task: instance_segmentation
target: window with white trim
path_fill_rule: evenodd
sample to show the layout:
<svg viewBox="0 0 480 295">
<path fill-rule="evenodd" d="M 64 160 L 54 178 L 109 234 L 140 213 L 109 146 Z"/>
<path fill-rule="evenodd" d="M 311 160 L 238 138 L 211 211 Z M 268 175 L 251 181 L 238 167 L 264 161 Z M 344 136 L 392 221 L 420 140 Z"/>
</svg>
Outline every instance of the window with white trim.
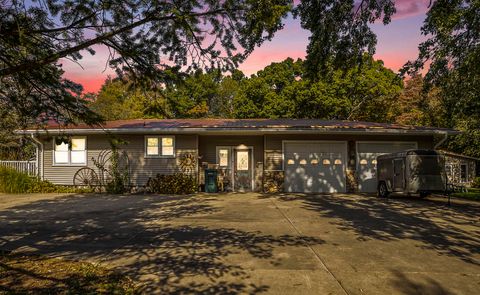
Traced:
<svg viewBox="0 0 480 295">
<path fill-rule="evenodd" d="M 87 160 L 86 137 L 72 137 L 68 143 L 63 142 L 55 143 L 54 150 L 54 164 L 59 165 L 86 165 Z"/>
<path fill-rule="evenodd" d="M 146 157 L 175 157 L 175 140 L 174 136 L 147 136 L 145 141 L 146 147 L 145 153 Z"/>
</svg>

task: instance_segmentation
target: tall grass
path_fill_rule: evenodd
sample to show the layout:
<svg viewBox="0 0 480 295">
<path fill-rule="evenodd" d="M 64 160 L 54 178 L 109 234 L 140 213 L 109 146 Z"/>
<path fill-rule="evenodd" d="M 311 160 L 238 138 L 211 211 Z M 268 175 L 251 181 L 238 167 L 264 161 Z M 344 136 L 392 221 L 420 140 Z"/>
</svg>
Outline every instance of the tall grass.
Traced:
<svg viewBox="0 0 480 295">
<path fill-rule="evenodd" d="M 19 172 L 14 169 L 2 166 L 0 166 L 0 193 L 18 194 L 19 193 L 84 193 L 93 192 L 93 190 L 89 188 L 76 188 L 72 186 L 61 186 L 55 185 L 48 181 L 33 177 L 29 176 L 26 174 Z"/>
<path fill-rule="evenodd" d="M 26 174 L 19 172 L 14 169 L 2 166 L 0 166 L 0 192 L 5 193 L 25 193 L 29 191 L 33 184 L 34 179 Z"/>
</svg>

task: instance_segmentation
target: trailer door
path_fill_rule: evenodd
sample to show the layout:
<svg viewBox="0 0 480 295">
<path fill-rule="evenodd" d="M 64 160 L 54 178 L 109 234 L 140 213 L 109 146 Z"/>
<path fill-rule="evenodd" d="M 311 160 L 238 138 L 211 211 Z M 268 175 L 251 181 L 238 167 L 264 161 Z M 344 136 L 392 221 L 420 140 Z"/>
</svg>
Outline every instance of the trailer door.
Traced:
<svg viewBox="0 0 480 295">
<path fill-rule="evenodd" d="M 394 159 L 394 169 L 393 186 L 393 190 L 396 191 L 403 191 L 405 187 L 405 163 L 404 159 Z"/>
</svg>

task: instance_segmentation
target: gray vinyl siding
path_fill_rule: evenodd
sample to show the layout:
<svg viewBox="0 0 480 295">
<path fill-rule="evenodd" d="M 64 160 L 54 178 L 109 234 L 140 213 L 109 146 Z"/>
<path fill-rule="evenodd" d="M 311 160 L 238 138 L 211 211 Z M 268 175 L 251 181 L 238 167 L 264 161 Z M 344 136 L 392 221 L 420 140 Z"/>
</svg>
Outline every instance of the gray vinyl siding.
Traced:
<svg viewBox="0 0 480 295">
<path fill-rule="evenodd" d="M 197 135 L 175 135 L 175 157 L 165 158 L 145 158 L 145 135 L 118 135 L 117 137 L 127 141 L 126 145 L 121 146 L 120 150 L 126 152 L 129 158 L 132 184 L 137 186 L 141 186 L 145 185 L 149 177 L 153 177 L 157 174 L 172 174 L 177 172 L 181 172 L 180 165 L 180 161 L 185 154 L 192 154 L 197 157 Z M 87 165 L 77 166 L 62 166 L 53 164 L 53 148 L 54 144 L 52 139 L 43 141 L 44 145 L 43 161 L 44 175 L 44 179 L 48 180 L 56 184 L 69 185 L 73 185 L 73 178 L 76 172 L 83 167 L 89 167 L 93 169 L 97 172 L 98 170 L 91 158 L 97 159 L 101 151 L 110 149 L 109 143 L 106 135 L 87 135 Z"/>
<path fill-rule="evenodd" d="M 197 135 L 175 135 L 175 158 L 145 158 L 145 144 L 143 135 L 130 135 L 124 137 L 129 143 L 124 149 L 127 153 L 130 160 L 131 179 L 133 183 L 139 186 L 145 185 L 149 177 L 153 177 L 159 174 L 170 174 L 182 172 L 180 166 L 181 160 L 185 154 L 191 154 L 197 159 Z"/>
<path fill-rule="evenodd" d="M 433 136 L 409 136 L 401 135 L 403 136 L 363 135 L 325 135 L 305 134 L 301 134 L 281 135 L 265 135 L 265 170 L 282 170 L 283 158 L 282 141 L 287 140 L 313 140 L 352 141 L 414 141 L 418 143 L 418 149 L 433 149 Z"/>
<path fill-rule="evenodd" d="M 53 160 L 54 156 L 54 142 L 53 138 L 43 140 L 44 148 L 43 166 L 44 179 L 50 181 L 55 184 L 66 185 L 73 185 L 73 178 L 76 172 L 83 167 L 89 167 L 97 171 L 97 169 L 92 160 L 92 157 L 96 159 L 101 151 L 109 148 L 108 142 L 105 136 L 97 135 L 91 135 L 86 138 L 87 144 L 87 165 L 55 165 Z"/>
<path fill-rule="evenodd" d="M 263 136 L 199 136 L 199 152 L 202 157 L 201 162 L 216 163 L 216 146 L 237 146 L 242 145 L 249 146 L 253 147 L 254 151 L 254 163 L 263 162 L 264 157 L 263 152 Z"/>
</svg>

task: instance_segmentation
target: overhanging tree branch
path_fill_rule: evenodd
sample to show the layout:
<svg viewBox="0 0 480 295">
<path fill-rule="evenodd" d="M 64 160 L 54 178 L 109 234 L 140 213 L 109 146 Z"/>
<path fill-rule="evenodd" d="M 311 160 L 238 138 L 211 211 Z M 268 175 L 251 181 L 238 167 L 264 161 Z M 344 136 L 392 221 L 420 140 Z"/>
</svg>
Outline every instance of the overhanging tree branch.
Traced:
<svg viewBox="0 0 480 295">
<path fill-rule="evenodd" d="M 44 65 L 52 63 L 70 54 L 77 52 L 104 41 L 116 35 L 127 32 L 141 25 L 154 21 L 166 21 L 175 19 L 179 17 L 185 17 L 181 15 L 171 15 L 163 17 L 155 17 L 153 14 L 140 20 L 118 29 L 93 38 L 75 46 L 65 49 L 53 54 L 37 60 L 32 60 L 26 61 L 20 64 L 5 68 L 0 69 L 0 77 L 11 75 L 37 68 Z M 188 14 L 189 17 L 198 17 L 221 14 L 227 12 L 223 9 L 219 9 L 200 13 L 196 13 Z"/>
</svg>

